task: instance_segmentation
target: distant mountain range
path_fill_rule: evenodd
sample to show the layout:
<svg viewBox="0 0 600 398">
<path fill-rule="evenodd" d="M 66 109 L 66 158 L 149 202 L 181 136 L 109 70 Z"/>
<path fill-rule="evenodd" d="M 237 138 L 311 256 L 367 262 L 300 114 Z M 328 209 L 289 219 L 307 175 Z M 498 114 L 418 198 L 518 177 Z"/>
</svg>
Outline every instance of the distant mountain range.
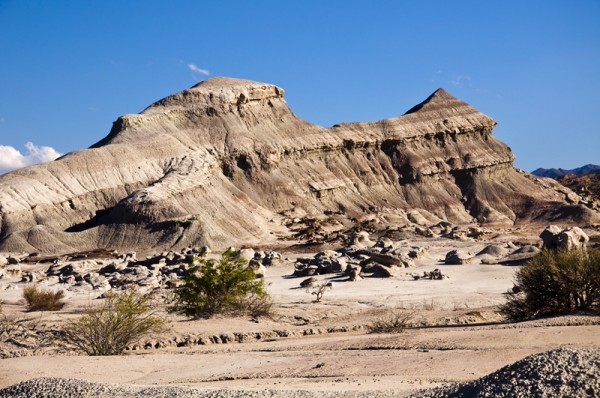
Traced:
<svg viewBox="0 0 600 398">
<path fill-rule="evenodd" d="M 583 175 L 600 172 L 600 165 L 588 164 L 587 165 L 577 168 L 569 170 L 568 169 L 556 168 L 544 169 L 546 168 L 539 168 L 530 173 L 541 177 L 546 177 L 555 178 L 563 176 L 572 174 L 577 175 Z"/>
</svg>

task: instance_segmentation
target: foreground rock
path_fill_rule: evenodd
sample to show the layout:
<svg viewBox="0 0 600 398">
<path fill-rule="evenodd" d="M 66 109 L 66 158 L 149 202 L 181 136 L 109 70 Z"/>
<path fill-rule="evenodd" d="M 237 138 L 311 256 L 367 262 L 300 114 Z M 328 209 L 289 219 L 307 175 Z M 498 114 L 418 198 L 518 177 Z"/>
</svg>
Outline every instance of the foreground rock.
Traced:
<svg viewBox="0 0 600 398">
<path fill-rule="evenodd" d="M 416 395 L 415 397 L 457 398 L 464 397 L 595 397 L 600 395 L 600 351 L 592 349 L 573 349 L 562 348 L 530 356 L 497 371 L 478 380 L 447 387 Z"/>
<path fill-rule="evenodd" d="M 562 229 L 554 224 L 541 231 L 540 237 L 543 241 L 543 249 L 554 250 L 558 249 L 563 250 L 585 250 L 589 239 L 588 235 L 581 229 L 577 227 L 568 228 Z"/>
<path fill-rule="evenodd" d="M 386 210 L 397 211 L 406 222 L 421 225 L 418 230 L 433 237 L 431 226 L 445 220 L 457 224 L 509 225 L 550 219 L 588 223 L 599 215 L 568 197 L 571 191 L 514 169 L 512 151 L 491 134 L 497 122 L 441 89 L 402 116 L 377 122 L 347 123 L 325 128 L 306 122 L 295 115 L 284 102 L 282 89 L 270 84 L 227 78 L 213 78 L 156 102 L 139 114 L 121 116 L 106 137 L 89 149 L 70 153 L 55 161 L 0 175 L 0 251 L 66 253 L 98 248 L 152 250 L 208 245 L 219 250 L 231 245 L 274 245 L 294 235 L 281 218 L 287 212 L 317 217 L 340 212 L 350 220 L 361 214 Z"/>
</svg>

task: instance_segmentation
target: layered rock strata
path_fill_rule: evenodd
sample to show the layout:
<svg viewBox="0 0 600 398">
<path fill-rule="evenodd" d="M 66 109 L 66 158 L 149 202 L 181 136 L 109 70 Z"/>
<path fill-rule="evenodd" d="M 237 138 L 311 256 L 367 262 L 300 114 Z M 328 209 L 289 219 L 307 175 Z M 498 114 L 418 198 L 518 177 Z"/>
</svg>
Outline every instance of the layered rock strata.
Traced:
<svg viewBox="0 0 600 398">
<path fill-rule="evenodd" d="M 285 211 L 317 216 L 331 210 L 355 218 L 372 211 L 390 211 L 419 224 L 434 224 L 444 220 L 457 224 L 509 225 L 550 220 L 588 222 L 598 214 L 575 203 L 566 203 L 565 194 L 545 186 L 514 168 L 512 151 L 491 134 L 495 121 L 441 89 L 400 117 L 367 123 L 345 123 L 326 128 L 306 122 L 294 114 L 283 99 L 283 90 L 275 85 L 228 78 L 213 78 L 156 102 L 139 114 L 121 116 L 105 138 L 86 150 L 71 152 L 56 161 L 23 169 L 0 176 L 0 251 L 69 252 L 99 248 L 151 250 L 201 245 L 223 248 L 233 244 L 272 245 L 291 236 L 280 215 Z"/>
</svg>

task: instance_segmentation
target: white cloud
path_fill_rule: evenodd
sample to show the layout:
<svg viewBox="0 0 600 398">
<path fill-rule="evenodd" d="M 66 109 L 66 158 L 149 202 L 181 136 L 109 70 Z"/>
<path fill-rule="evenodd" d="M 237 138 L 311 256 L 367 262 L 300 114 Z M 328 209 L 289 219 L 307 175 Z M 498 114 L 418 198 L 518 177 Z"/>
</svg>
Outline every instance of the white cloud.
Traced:
<svg viewBox="0 0 600 398">
<path fill-rule="evenodd" d="M 192 72 L 208 76 L 210 75 L 210 72 L 208 70 L 199 68 L 194 64 L 187 64 L 188 67 Z"/>
<path fill-rule="evenodd" d="M 459 75 L 450 80 L 450 83 L 455 86 L 460 86 L 464 83 L 466 82 L 470 86 L 471 81 L 471 77 L 467 75 Z"/>
<path fill-rule="evenodd" d="M 24 167 L 40 163 L 51 161 L 61 156 L 54 148 L 46 146 L 37 146 L 28 141 L 25 145 L 27 152 L 23 154 L 18 150 L 11 146 L 0 145 L 0 174 L 13 170 Z"/>
<path fill-rule="evenodd" d="M 437 81 L 439 76 L 443 73 L 442 72 L 441 70 L 437 70 L 433 75 L 431 79 L 429 80 L 433 83 Z"/>
</svg>

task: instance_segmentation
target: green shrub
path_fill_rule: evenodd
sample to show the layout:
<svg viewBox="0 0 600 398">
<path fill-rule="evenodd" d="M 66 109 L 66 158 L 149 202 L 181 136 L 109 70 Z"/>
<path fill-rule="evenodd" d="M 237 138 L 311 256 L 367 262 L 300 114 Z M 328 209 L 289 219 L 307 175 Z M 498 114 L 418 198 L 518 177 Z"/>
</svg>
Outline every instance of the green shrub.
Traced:
<svg viewBox="0 0 600 398">
<path fill-rule="evenodd" d="M 23 297 L 27 304 L 29 311 L 57 311 L 63 308 L 65 304 L 62 300 L 65 295 L 64 291 L 60 290 L 59 291 L 45 290 L 38 289 L 37 285 L 31 285 L 24 288 L 23 293 Z"/>
<path fill-rule="evenodd" d="M 269 306 L 270 300 L 264 288 L 264 283 L 262 279 L 256 279 L 254 271 L 247 267 L 247 260 L 240 258 L 238 252 L 229 250 L 223 253 L 220 260 L 208 259 L 201 259 L 199 265 L 191 267 L 182 279 L 182 284 L 175 288 L 175 303 L 169 310 L 191 317 L 210 317 L 216 314 L 234 314 L 249 313 L 253 307 L 260 312 Z"/>
<path fill-rule="evenodd" d="M 564 251 L 543 251 L 522 266 L 515 276 L 515 287 L 512 292 L 508 292 L 507 302 L 500 307 L 500 311 L 511 321 L 520 321 L 550 316 L 576 313 L 580 311 L 597 312 L 600 308 L 600 250 L 590 248 L 587 252 L 578 250 Z"/>
<path fill-rule="evenodd" d="M 91 356 L 120 355 L 129 345 L 137 342 L 142 338 L 152 333 L 158 333 L 166 330 L 166 321 L 162 318 L 154 315 L 150 305 L 151 296 L 142 294 L 134 289 L 129 289 L 120 293 L 109 292 L 104 303 L 99 306 L 88 307 L 81 318 L 70 323 L 64 328 L 60 337 L 67 344 Z"/>
</svg>

